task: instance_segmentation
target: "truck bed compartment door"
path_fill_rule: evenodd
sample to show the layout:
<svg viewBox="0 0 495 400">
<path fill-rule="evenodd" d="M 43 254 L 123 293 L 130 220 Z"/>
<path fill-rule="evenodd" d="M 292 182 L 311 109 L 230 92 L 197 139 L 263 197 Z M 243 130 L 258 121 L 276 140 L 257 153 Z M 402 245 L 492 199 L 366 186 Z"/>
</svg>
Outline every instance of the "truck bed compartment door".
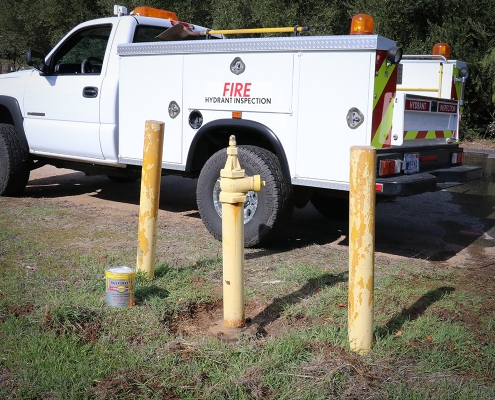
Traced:
<svg viewBox="0 0 495 400">
<path fill-rule="evenodd" d="M 180 164 L 182 160 L 182 115 L 185 111 L 182 106 L 183 64 L 183 55 L 154 55 L 152 56 L 127 56 L 121 57 L 120 64 L 119 111 L 119 157 L 122 161 L 140 163 L 143 156 L 145 120 L 155 120 L 165 122 L 164 144 L 163 151 L 163 164 Z M 175 109 L 180 114 L 169 114 L 169 108 Z M 168 165 L 169 169 L 174 165 Z"/>
<path fill-rule="evenodd" d="M 375 52 L 341 51 L 321 53 L 304 53 L 301 58 L 296 170 L 297 178 L 302 180 L 313 179 L 335 181 L 342 184 L 349 181 L 349 148 L 354 145 L 363 145 L 370 142 L 371 120 L 371 110 L 369 104 L 372 103 L 370 92 L 370 83 L 374 77 Z M 348 125 L 346 117 L 353 108 L 363 114 L 362 123 L 352 130 Z"/>
</svg>

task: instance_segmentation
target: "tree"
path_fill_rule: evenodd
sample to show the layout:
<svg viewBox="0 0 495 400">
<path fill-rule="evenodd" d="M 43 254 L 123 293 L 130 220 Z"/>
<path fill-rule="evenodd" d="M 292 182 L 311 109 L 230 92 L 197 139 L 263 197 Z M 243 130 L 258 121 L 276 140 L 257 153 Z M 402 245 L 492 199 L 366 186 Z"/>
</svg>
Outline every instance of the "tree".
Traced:
<svg viewBox="0 0 495 400">
<path fill-rule="evenodd" d="M 0 25 L 2 29 L 0 33 L 0 56 L 4 59 L 12 61 L 17 68 L 23 64 L 26 50 L 33 49 L 46 53 L 73 27 L 83 21 L 105 15 L 99 4 L 99 0 L 67 0 L 63 2 L 56 0 L 10 0 L 0 0 L 0 6 L 2 10 L 0 14 Z"/>
</svg>

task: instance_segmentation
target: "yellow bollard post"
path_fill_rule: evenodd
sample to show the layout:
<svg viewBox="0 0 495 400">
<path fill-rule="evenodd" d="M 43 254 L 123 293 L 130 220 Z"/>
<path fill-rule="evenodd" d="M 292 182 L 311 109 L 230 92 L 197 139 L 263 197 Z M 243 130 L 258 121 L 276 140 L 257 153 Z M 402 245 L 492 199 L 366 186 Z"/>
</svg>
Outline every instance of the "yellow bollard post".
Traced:
<svg viewBox="0 0 495 400">
<path fill-rule="evenodd" d="M 373 147 L 365 146 L 351 146 L 350 167 L 349 239 L 349 288 L 348 311 L 348 336 L 350 349 L 360 354 L 366 354 L 371 350 L 373 335 L 374 292 L 375 201 L 375 187 L 376 151 Z"/>
<path fill-rule="evenodd" d="M 221 190 L 219 199 L 222 204 L 222 234 L 223 256 L 223 298 L 224 316 L 223 323 L 219 322 L 210 327 L 210 332 L 220 339 L 227 341 L 237 341 L 243 336 L 248 336 L 256 334 L 258 326 L 246 323 L 244 304 L 244 204 L 247 192 L 251 190 L 259 192 L 264 184 L 259 175 L 251 177 L 245 177 L 245 170 L 241 168 L 238 159 L 238 153 L 235 136 L 230 136 L 227 161 L 224 168 L 220 172 L 221 180 L 220 184 Z"/>
<path fill-rule="evenodd" d="M 156 239 L 161 177 L 163 145 L 164 135 L 164 123 L 159 121 L 146 121 L 144 143 L 142 171 L 138 235 L 137 266 L 137 270 L 142 272 L 149 279 L 153 279 L 156 253 Z"/>
</svg>

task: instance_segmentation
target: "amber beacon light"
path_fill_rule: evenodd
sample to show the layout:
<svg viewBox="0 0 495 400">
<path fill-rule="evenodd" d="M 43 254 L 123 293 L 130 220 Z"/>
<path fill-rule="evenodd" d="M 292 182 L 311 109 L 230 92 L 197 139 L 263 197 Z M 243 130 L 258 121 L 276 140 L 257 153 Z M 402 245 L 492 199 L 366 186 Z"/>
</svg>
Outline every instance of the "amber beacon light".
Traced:
<svg viewBox="0 0 495 400">
<path fill-rule="evenodd" d="M 433 55 L 439 55 L 443 56 L 447 59 L 450 59 L 450 47 L 447 43 L 441 42 L 435 44 L 432 51 Z"/>
<path fill-rule="evenodd" d="M 144 17 L 149 17 L 166 19 L 171 20 L 178 20 L 176 13 L 169 11 L 154 8 L 146 6 L 141 6 L 135 8 L 131 13 L 131 15 L 138 15 Z"/>
<path fill-rule="evenodd" d="M 351 24 L 350 35 L 359 35 L 374 34 L 374 22 L 373 18 L 369 15 L 365 14 L 358 14 L 353 17 Z"/>
</svg>

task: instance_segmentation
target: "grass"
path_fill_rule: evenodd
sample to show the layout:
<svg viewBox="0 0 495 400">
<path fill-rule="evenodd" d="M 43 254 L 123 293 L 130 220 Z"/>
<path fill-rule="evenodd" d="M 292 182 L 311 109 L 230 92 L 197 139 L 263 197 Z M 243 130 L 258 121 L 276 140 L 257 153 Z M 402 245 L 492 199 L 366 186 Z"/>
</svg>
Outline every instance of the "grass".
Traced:
<svg viewBox="0 0 495 400">
<path fill-rule="evenodd" d="M 461 282 L 457 270 L 430 261 L 377 259 L 375 279 L 375 338 L 372 351 L 364 357 L 349 351 L 347 341 L 347 253 L 336 246 L 309 246 L 292 254 L 248 254 L 246 265 L 246 303 L 254 322 L 260 325 L 260 337 L 234 344 L 219 342 L 207 332 L 212 320 L 221 318 L 221 292 L 222 266 L 220 244 L 204 236 L 197 238 L 187 232 L 162 230 L 160 240 L 177 251 L 159 259 L 153 282 L 139 279 L 135 290 L 137 305 L 129 310 L 106 306 L 104 272 L 110 266 L 135 264 L 136 224 L 124 219 L 102 220 L 97 212 L 90 213 L 83 207 L 73 208 L 51 201 L 27 199 L 0 199 L 0 397 L 7 399 L 403 399 L 495 399 L 495 357 L 493 305 L 487 309 L 483 294 Z"/>
</svg>

